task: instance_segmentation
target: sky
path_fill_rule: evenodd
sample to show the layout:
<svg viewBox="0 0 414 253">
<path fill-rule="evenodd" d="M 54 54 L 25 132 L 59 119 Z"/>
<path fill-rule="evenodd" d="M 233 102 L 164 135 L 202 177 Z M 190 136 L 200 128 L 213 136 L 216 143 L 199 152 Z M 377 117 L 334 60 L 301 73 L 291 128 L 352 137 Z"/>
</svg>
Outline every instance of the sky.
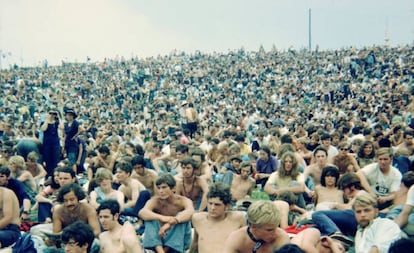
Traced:
<svg viewBox="0 0 414 253">
<path fill-rule="evenodd" d="M 360 47 L 385 44 L 386 33 L 392 46 L 412 44 L 414 40 L 414 0 L 244 0 L 59 0 L 0 0 L 0 67 L 4 68 L 13 63 L 23 66 L 35 66 L 47 59 L 49 65 L 61 64 L 61 60 L 75 62 L 84 62 L 88 56 L 94 62 L 119 56 L 140 58 L 168 54 L 175 50 L 191 53 L 197 50 L 208 53 L 215 52 L 226 52 L 243 47 L 247 50 L 258 50 L 261 45 L 268 51 L 274 46 L 282 51 L 292 47 L 297 49 L 308 48 L 309 8 L 312 14 L 311 30 L 312 34 L 312 50 L 318 45 L 319 49 L 337 49 L 345 47 Z"/>
</svg>

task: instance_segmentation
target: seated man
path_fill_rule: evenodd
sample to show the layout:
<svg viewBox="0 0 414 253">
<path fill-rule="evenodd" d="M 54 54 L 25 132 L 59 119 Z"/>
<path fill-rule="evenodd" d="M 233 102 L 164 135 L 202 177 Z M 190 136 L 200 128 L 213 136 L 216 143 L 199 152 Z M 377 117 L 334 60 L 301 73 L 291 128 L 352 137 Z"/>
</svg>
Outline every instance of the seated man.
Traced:
<svg viewBox="0 0 414 253">
<path fill-rule="evenodd" d="M 155 193 L 155 182 L 158 176 L 157 172 L 154 170 L 145 168 L 146 163 L 144 157 L 140 155 L 137 155 L 132 158 L 131 164 L 133 168 L 133 171 L 131 175 L 131 178 L 136 179 L 142 183 L 145 187 L 151 194 L 152 197 Z"/>
<path fill-rule="evenodd" d="M 234 201 L 237 201 L 252 195 L 251 194 L 256 186 L 256 182 L 255 181 L 251 176 L 253 169 L 251 163 L 248 161 L 246 161 L 241 163 L 240 168 L 240 175 L 236 173 L 233 177 L 233 179 L 231 187 L 231 194 L 233 198 Z"/>
<path fill-rule="evenodd" d="M 20 215 L 19 207 L 19 203 L 17 198 L 13 191 L 4 187 L 0 187 L 0 248 L 4 248 L 9 246 L 16 242 L 20 235 L 19 224 L 20 226 L 20 220 L 19 213 Z"/>
<path fill-rule="evenodd" d="M 279 227 L 280 219 L 280 213 L 277 207 L 270 201 L 260 200 L 250 205 L 247 212 L 249 225 L 239 229 L 231 233 L 226 240 L 223 252 L 228 253 L 271 253 L 275 250 L 290 242 L 287 233 Z"/>
<path fill-rule="evenodd" d="M 99 239 L 101 244 L 100 251 L 102 253 L 142 253 L 141 246 L 137 236 L 136 236 L 134 227 L 128 222 L 125 222 L 122 226 L 118 221 L 119 216 L 120 212 L 120 205 L 115 199 L 109 199 L 102 202 L 97 210 L 99 217 L 100 222 L 102 226 L 105 231 L 99 235 Z"/>
<path fill-rule="evenodd" d="M 139 217 L 145 220 L 145 229 L 144 234 L 150 236 L 144 236 L 143 243 L 144 248 L 154 249 L 157 253 L 172 252 L 183 252 L 188 249 L 191 238 L 191 230 L 189 221 L 194 212 L 192 201 L 185 197 L 174 193 L 174 189 L 176 185 L 175 179 L 169 174 L 163 174 L 157 179 L 156 184 L 158 194 L 154 196 L 150 199 L 139 213 Z"/>
<path fill-rule="evenodd" d="M 365 194 L 357 197 L 353 204 L 353 208 L 358 225 L 358 229 L 355 236 L 355 252 L 358 253 L 372 252 L 387 253 L 392 242 L 400 239 L 401 230 L 392 220 L 377 217 L 378 215 L 377 201 L 372 196 Z"/>
<path fill-rule="evenodd" d="M 98 236 L 101 232 L 95 208 L 88 203 L 80 202 L 82 200 L 86 197 L 86 195 L 82 188 L 76 183 L 69 183 L 71 184 L 64 185 L 59 191 L 57 198 L 58 202 L 64 204 L 59 204 L 54 207 L 53 214 L 53 233 L 60 233 L 62 229 L 78 220 L 82 221 L 90 225 L 92 228 L 95 236 Z"/>
<path fill-rule="evenodd" d="M 403 231 L 411 236 L 414 235 L 414 185 L 411 185 L 411 186 L 408 191 L 407 196 L 406 202 L 401 212 L 395 221 L 403 230 Z"/>
<path fill-rule="evenodd" d="M 208 212 L 203 212 L 195 213 L 192 217 L 192 223 L 194 230 L 194 235 L 190 249 L 190 253 L 196 252 L 200 253 L 219 252 L 223 249 L 225 240 L 229 235 L 232 232 L 246 225 L 246 222 L 244 213 L 239 211 L 227 211 L 230 206 L 231 196 L 229 187 L 220 183 L 211 185 L 207 196 L 208 200 Z"/>
<path fill-rule="evenodd" d="M 180 175 L 176 175 L 177 181 L 176 193 L 180 195 L 184 196 L 192 200 L 195 210 L 202 211 L 206 210 L 207 204 L 207 200 L 208 186 L 207 181 L 203 177 L 197 176 L 199 168 L 199 164 L 193 159 L 188 157 L 181 161 L 182 173 L 180 177 Z"/>
<path fill-rule="evenodd" d="M 64 228 L 62 232 L 62 248 L 64 248 L 65 252 L 88 253 L 90 252 L 94 239 L 94 234 L 91 227 L 87 224 L 81 221 L 77 221 Z"/>
</svg>

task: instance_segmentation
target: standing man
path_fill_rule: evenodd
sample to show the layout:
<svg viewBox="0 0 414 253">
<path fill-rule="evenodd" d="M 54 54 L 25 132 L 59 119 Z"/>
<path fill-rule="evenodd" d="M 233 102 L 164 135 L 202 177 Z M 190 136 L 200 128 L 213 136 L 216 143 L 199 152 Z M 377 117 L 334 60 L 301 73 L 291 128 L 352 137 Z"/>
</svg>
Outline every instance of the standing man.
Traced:
<svg viewBox="0 0 414 253">
<path fill-rule="evenodd" d="M 76 119 L 77 115 L 75 111 L 72 109 L 67 109 L 65 112 L 65 117 L 66 121 L 64 124 L 64 149 L 69 160 L 70 164 L 70 166 L 73 166 L 77 164 L 78 158 L 78 153 L 79 145 L 77 141 L 77 138 L 80 133 L 81 130 L 78 122 Z"/>
<path fill-rule="evenodd" d="M 142 249 L 134 228 L 129 222 L 125 222 L 122 226 L 118 221 L 119 216 L 120 212 L 120 206 L 117 201 L 112 199 L 108 199 L 101 203 L 101 204 L 97 210 L 100 222 L 102 226 L 105 231 L 100 234 L 99 237 L 101 245 L 100 246 L 100 253 L 142 253 Z"/>
<path fill-rule="evenodd" d="M 169 174 L 163 174 L 157 179 L 156 184 L 158 194 L 153 197 L 148 201 L 143 209 L 139 213 L 139 217 L 145 221 L 145 234 L 150 236 L 144 236 L 143 243 L 144 248 L 148 248 L 154 250 L 158 253 L 162 253 L 169 252 L 170 249 L 177 252 L 184 252 L 189 248 L 191 240 L 191 228 L 189 222 L 194 212 L 192 201 L 190 199 L 174 193 L 174 189 L 176 185 L 175 179 Z"/>
<path fill-rule="evenodd" d="M 192 223 L 194 230 L 193 240 L 190 249 L 190 253 L 198 252 L 198 253 L 221 252 L 224 247 L 224 241 L 230 234 L 232 232 L 245 226 L 246 225 L 246 221 L 244 213 L 239 211 L 227 211 L 230 208 L 231 196 L 229 187 L 220 183 L 210 185 L 210 189 L 207 196 L 208 200 L 208 212 L 203 212 L 195 213 L 192 217 Z"/>
<path fill-rule="evenodd" d="M 392 148 L 380 148 L 377 152 L 377 162 L 368 165 L 363 168 L 356 173 L 360 178 L 362 187 L 369 193 L 373 196 L 375 196 L 378 202 L 378 208 L 381 210 L 391 205 L 396 195 L 396 193 L 399 189 L 402 178 L 400 171 L 391 165 L 393 158 L 393 152 Z"/>
<path fill-rule="evenodd" d="M 16 242 L 20 236 L 20 231 L 19 227 L 20 223 L 19 210 L 19 203 L 17 198 L 13 191 L 4 187 L 0 187 L 0 248 L 4 248 L 9 246 Z"/>
<path fill-rule="evenodd" d="M 208 186 L 207 182 L 203 177 L 197 176 L 198 172 L 199 165 L 193 158 L 187 157 L 181 162 L 182 172 L 182 176 L 177 180 L 177 184 L 176 193 L 180 195 L 184 196 L 192 200 L 195 210 L 204 211 L 207 206 L 207 200 Z"/>
<path fill-rule="evenodd" d="M 191 103 L 183 102 L 184 111 L 185 115 L 185 119 L 186 125 L 185 123 L 186 128 L 190 131 L 190 137 L 194 139 L 194 135 L 197 130 L 198 126 L 198 114 L 194 107 L 193 103 Z"/>
<path fill-rule="evenodd" d="M 378 216 L 377 200 L 367 194 L 357 196 L 353 204 L 353 208 L 358 225 L 358 229 L 355 236 L 355 253 L 372 253 L 376 252 L 381 253 L 387 253 L 392 242 L 400 239 L 401 232 L 399 226 L 390 219 L 380 218 Z"/>
<path fill-rule="evenodd" d="M 270 201 L 258 200 L 249 206 L 247 213 L 249 225 L 241 228 L 231 233 L 226 240 L 223 252 L 226 253 L 272 253 L 284 245 L 290 243 L 289 237 L 285 231 L 279 227 L 281 217 L 278 208 Z"/>
<path fill-rule="evenodd" d="M 70 183 L 63 186 L 59 191 L 57 198 L 58 202 L 63 204 L 55 205 L 53 212 L 53 233 L 60 233 L 62 229 L 71 224 L 79 220 L 89 224 L 92 228 L 95 236 L 99 235 L 101 231 L 98 220 L 95 208 L 88 203 L 80 202 L 81 200 L 85 199 L 86 195 L 82 188 L 78 184 L 74 183 Z"/>
</svg>

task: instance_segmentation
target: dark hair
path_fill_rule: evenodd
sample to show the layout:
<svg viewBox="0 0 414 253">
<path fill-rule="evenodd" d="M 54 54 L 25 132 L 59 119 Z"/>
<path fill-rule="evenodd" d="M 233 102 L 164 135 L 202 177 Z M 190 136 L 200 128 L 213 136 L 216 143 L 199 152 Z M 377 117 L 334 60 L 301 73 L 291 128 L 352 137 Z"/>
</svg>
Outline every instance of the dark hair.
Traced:
<svg viewBox="0 0 414 253">
<path fill-rule="evenodd" d="M 414 248 L 414 239 L 410 238 L 401 238 L 391 243 L 390 247 L 389 248 L 388 253 L 411 253 L 413 248 Z"/>
<path fill-rule="evenodd" d="M 142 165 L 144 168 L 146 164 L 145 161 L 144 157 L 140 155 L 136 155 L 132 158 L 131 162 L 131 166 L 133 167 L 137 165 Z"/>
<path fill-rule="evenodd" d="M 205 153 L 202 149 L 197 147 L 198 148 L 195 148 L 191 151 L 190 156 L 200 156 L 202 162 L 206 161 L 205 160 Z"/>
<path fill-rule="evenodd" d="M 414 172 L 412 171 L 408 171 L 404 173 L 402 179 L 402 183 L 408 188 L 410 188 L 414 183 Z"/>
<path fill-rule="evenodd" d="M 180 152 L 184 154 L 184 153 L 188 153 L 189 149 L 187 145 L 180 144 L 176 146 L 175 150 L 176 152 Z"/>
<path fill-rule="evenodd" d="M 359 148 L 358 153 L 358 157 L 363 158 L 369 158 L 371 159 L 375 157 L 376 156 L 375 152 L 375 148 L 372 142 L 368 140 L 366 141 L 364 141 Z M 372 148 L 372 153 L 367 156 L 366 157 L 363 151 L 366 146 L 371 146 Z"/>
<path fill-rule="evenodd" d="M 361 190 L 363 189 L 360 179 L 356 173 L 346 173 L 339 178 L 338 184 L 338 188 L 342 190 L 343 190 L 346 188 L 354 186 L 356 189 Z"/>
<path fill-rule="evenodd" d="M 0 173 L 1 175 L 5 175 L 5 176 L 9 177 L 11 172 L 9 168 L 3 165 L 1 165 L 0 168 Z"/>
<path fill-rule="evenodd" d="M 207 194 L 207 199 L 214 198 L 218 198 L 226 205 L 231 203 L 232 195 L 231 197 L 230 187 L 222 183 L 215 183 L 211 185 L 209 190 Z"/>
<path fill-rule="evenodd" d="M 119 214 L 120 212 L 120 205 L 117 200 L 113 199 L 105 199 L 100 205 L 97 210 L 97 214 L 98 213 L 102 210 L 104 210 L 109 209 L 112 215 Z"/>
<path fill-rule="evenodd" d="M 327 166 L 323 168 L 321 175 L 320 181 L 321 185 L 325 187 L 326 186 L 325 177 L 327 176 L 331 176 L 335 177 L 335 186 L 337 186 L 340 173 L 339 172 L 338 168 L 335 166 Z"/>
<path fill-rule="evenodd" d="M 328 152 L 327 151 L 325 147 L 324 149 L 324 147 L 320 145 L 316 147 L 313 152 L 313 156 L 315 157 L 317 152 L 319 151 L 323 151 L 326 155 L 327 156 L 328 156 Z"/>
<path fill-rule="evenodd" d="M 301 249 L 298 245 L 291 243 L 289 243 L 282 246 L 282 247 L 274 251 L 273 253 L 305 253 L 305 251 Z"/>
<path fill-rule="evenodd" d="M 266 152 L 269 157 L 271 156 L 271 152 L 269 147 L 267 146 L 261 146 L 260 149 L 261 150 L 265 152 Z"/>
<path fill-rule="evenodd" d="M 67 166 L 59 168 L 56 170 L 59 172 L 66 173 L 70 174 L 72 178 L 75 178 L 76 177 L 76 173 L 71 167 Z"/>
<path fill-rule="evenodd" d="M 297 198 L 294 193 L 293 193 L 289 191 L 283 191 L 278 195 L 277 199 L 280 200 L 287 202 L 290 205 L 292 205 L 296 203 L 297 202 Z"/>
<path fill-rule="evenodd" d="M 194 170 L 199 169 L 199 163 L 198 165 L 197 161 L 190 157 L 188 157 L 184 158 L 181 162 L 181 165 L 184 166 L 189 164 L 192 165 L 193 169 Z"/>
<path fill-rule="evenodd" d="M 65 202 L 64 201 L 64 196 L 72 191 L 74 192 L 74 193 L 77 197 L 79 201 L 85 199 L 86 195 L 86 194 L 80 185 L 76 183 L 70 183 L 61 187 L 59 191 L 58 192 L 57 201 L 61 203 Z"/>
<path fill-rule="evenodd" d="M 115 167 L 115 170 L 119 169 L 127 173 L 131 173 L 132 171 L 132 166 L 130 162 L 122 161 L 118 163 L 117 163 Z"/>
<path fill-rule="evenodd" d="M 176 186 L 176 182 L 174 178 L 171 174 L 166 173 L 161 175 L 160 175 L 156 181 L 156 186 L 158 186 L 162 184 L 167 184 L 171 189 L 175 187 Z"/>
<path fill-rule="evenodd" d="M 321 135 L 320 139 L 321 141 L 326 140 L 331 140 L 331 136 L 329 134 L 325 133 Z"/>
<path fill-rule="evenodd" d="M 104 153 L 109 155 L 110 154 L 110 150 L 107 146 L 103 145 L 102 145 L 98 148 L 98 152 L 100 153 Z"/>
<path fill-rule="evenodd" d="M 291 135 L 289 134 L 285 134 L 280 137 L 281 144 L 291 144 L 293 143 L 293 139 Z"/>
<path fill-rule="evenodd" d="M 87 252 L 90 252 L 91 247 L 93 243 L 95 237 L 92 229 L 90 225 L 87 224 L 82 221 L 77 221 L 65 227 L 62 231 L 62 241 L 65 245 L 66 244 L 72 239 L 76 242 L 77 242 L 79 246 L 83 246 L 88 243 Z"/>
</svg>

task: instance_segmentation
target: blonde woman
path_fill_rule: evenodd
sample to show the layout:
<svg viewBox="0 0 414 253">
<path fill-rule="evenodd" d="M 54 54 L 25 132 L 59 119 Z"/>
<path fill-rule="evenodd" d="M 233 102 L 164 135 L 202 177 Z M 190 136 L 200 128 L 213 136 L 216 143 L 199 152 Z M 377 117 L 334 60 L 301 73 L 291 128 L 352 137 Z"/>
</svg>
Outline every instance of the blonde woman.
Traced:
<svg viewBox="0 0 414 253">
<path fill-rule="evenodd" d="M 109 170 L 105 168 L 99 168 L 96 173 L 95 180 L 98 185 L 90 194 L 90 203 L 93 207 L 97 209 L 104 200 L 109 199 L 113 199 L 117 200 L 120 205 L 121 211 L 124 209 L 124 194 L 120 191 L 116 190 L 112 188 L 113 176 Z"/>
<path fill-rule="evenodd" d="M 11 172 L 11 177 L 12 177 L 22 182 L 25 187 L 33 192 L 37 192 L 37 187 L 36 182 L 31 172 L 26 169 L 25 159 L 21 156 L 15 155 L 17 156 L 14 156 L 10 157 L 8 166 Z"/>
</svg>

